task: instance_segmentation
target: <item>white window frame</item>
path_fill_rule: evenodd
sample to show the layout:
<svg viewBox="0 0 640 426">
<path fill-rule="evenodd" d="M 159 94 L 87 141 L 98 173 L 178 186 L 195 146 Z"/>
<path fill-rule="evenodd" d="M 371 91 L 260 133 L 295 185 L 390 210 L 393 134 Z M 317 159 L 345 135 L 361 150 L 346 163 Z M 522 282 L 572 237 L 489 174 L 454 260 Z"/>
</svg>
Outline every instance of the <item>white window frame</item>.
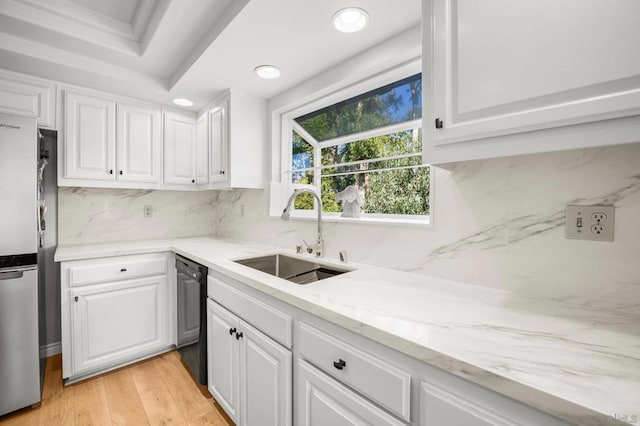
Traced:
<svg viewBox="0 0 640 426">
<path fill-rule="evenodd" d="M 388 134 L 409 128 L 422 127 L 420 119 L 410 121 L 338 137 L 314 144 L 314 138 L 310 138 L 306 131 L 293 120 L 296 118 L 336 103 L 384 86 L 421 72 L 421 60 L 417 58 L 381 73 L 371 76 L 299 106 L 294 107 L 276 115 L 273 119 L 279 119 L 280 153 L 280 182 L 279 189 L 286 191 L 286 197 L 272 197 L 272 202 L 288 198 L 296 189 L 309 188 L 319 192 L 321 173 L 321 168 L 314 164 L 314 184 L 296 184 L 291 182 L 292 169 L 291 165 L 292 135 L 293 129 L 314 147 L 314 161 L 322 157 L 320 152 L 322 148 Z M 339 213 L 323 212 L 323 221 L 336 222 L 370 224 L 397 225 L 431 226 L 433 215 L 433 204 L 434 178 L 433 167 L 430 168 L 429 215 L 423 216 L 381 214 L 363 213 L 360 218 L 342 218 Z M 293 208 L 290 215 L 291 220 L 317 220 L 317 204 L 314 199 L 314 208 L 310 210 L 300 210 Z M 272 206 L 272 211 L 278 211 L 278 206 Z"/>
</svg>

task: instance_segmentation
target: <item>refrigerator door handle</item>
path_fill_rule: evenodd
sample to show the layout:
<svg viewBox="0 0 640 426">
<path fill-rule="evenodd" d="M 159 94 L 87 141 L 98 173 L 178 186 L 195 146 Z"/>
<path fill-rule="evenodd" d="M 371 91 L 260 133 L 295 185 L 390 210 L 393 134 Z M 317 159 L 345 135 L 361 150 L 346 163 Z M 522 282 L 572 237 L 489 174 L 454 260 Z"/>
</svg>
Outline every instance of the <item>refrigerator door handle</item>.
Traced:
<svg viewBox="0 0 640 426">
<path fill-rule="evenodd" d="M 0 272 L 0 280 L 6 280 L 11 279 L 22 278 L 24 274 L 24 271 L 13 271 L 9 272 Z"/>
</svg>

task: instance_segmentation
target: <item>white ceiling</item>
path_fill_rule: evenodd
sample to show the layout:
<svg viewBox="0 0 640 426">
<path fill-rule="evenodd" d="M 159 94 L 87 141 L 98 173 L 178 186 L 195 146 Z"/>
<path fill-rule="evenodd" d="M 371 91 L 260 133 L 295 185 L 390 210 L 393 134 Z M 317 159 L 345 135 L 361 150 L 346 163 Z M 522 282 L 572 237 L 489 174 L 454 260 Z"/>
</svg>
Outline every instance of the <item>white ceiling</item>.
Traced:
<svg viewBox="0 0 640 426">
<path fill-rule="evenodd" d="M 342 62 L 419 23 L 420 19 L 420 0 L 124 0 L 0 0 L 0 67 L 69 83 L 102 89 L 165 103 L 176 97 L 188 97 L 196 102 L 195 108 L 201 108 L 219 92 L 231 87 L 265 98 L 270 98 L 335 65 Z M 370 23 L 362 32 L 350 34 L 339 33 L 333 29 L 330 19 L 334 12 L 346 6 L 362 7 L 370 13 Z M 255 76 L 252 69 L 261 64 L 274 64 L 282 68 L 282 77 L 277 80 L 262 80 Z"/>
</svg>

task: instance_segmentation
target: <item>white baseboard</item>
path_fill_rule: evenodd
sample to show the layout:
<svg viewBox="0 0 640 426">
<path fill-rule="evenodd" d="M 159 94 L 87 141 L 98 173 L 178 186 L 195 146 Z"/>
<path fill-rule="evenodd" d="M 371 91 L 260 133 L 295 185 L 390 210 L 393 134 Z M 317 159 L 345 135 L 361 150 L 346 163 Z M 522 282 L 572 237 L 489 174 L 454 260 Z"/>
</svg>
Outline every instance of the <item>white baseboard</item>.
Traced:
<svg viewBox="0 0 640 426">
<path fill-rule="evenodd" d="M 40 358 L 45 358 L 54 355 L 60 354 L 61 352 L 61 342 L 55 342 L 40 347 Z"/>
</svg>

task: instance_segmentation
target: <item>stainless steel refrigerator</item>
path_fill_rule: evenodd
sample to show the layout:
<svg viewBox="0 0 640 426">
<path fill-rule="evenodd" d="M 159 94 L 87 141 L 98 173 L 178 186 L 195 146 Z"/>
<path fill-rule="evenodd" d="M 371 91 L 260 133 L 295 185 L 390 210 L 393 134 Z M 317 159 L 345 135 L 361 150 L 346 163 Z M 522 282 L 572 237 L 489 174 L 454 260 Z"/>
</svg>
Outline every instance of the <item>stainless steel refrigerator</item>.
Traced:
<svg viewBox="0 0 640 426">
<path fill-rule="evenodd" d="M 38 142 L 36 120 L 31 118 L 0 114 L 0 415 L 40 402 L 41 396 L 41 378 L 39 351 L 38 268 L 37 263 L 38 239 L 37 182 Z"/>
</svg>

